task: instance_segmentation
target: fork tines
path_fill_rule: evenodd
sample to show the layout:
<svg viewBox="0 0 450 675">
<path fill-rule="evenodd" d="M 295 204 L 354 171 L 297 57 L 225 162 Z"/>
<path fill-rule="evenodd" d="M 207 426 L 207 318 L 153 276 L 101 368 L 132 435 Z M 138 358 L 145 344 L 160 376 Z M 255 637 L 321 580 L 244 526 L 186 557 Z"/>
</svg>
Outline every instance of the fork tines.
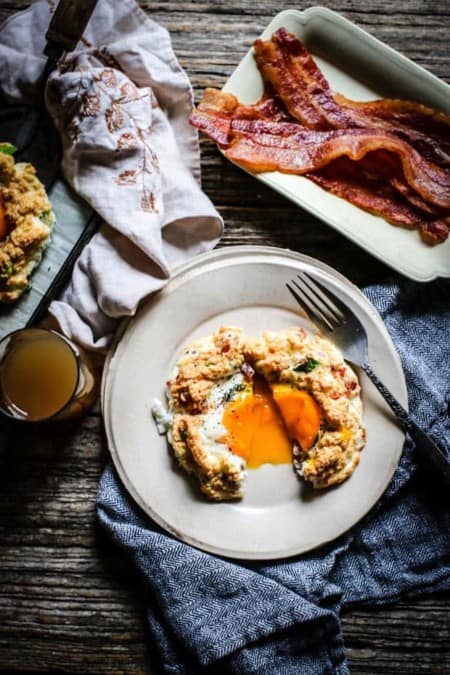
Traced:
<svg viewBox="0 0 450 675">
<path fill-rule="evenodd" d="M 330 297 L 324 287 L 317 282 L 312 280 L 306 273 L 302 272 L 297 275 L 297 280 L 291 280 L 292 287 L 288 282 L 286 286 L 306 314 L 319 330 L 330 332 L 346 321 L 344 314 Z"/>
</svg>

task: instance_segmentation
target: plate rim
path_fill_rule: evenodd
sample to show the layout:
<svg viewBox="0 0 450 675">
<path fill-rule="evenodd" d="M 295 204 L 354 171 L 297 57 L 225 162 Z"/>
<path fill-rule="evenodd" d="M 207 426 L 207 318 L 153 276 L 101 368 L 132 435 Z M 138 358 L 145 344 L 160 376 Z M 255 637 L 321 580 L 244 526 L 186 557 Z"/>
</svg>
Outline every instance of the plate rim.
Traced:
<svg viewBox="0 0 450 675">
<path fill-rule="evenodd" d="M 101 408 L 108 447 L 112 461 L 124 488 L 141 510 L 166 532 L 182 542 L 207 553 L 234 560 L 279 560 L 291 558 L 323 546 L 341 536 L 364 518 L 385 491 L 397 467 L 403 451 L 403 445 L 399 452 L 397 461 L 383 483 L 374 501 L 357 520 L 347 527 L 313 547 L 304 548 L 297 546 L 293 549 L 277 551 L 238 552 L 212 545 L 184 533 L 164 520 L 141 496 L 130 479 L 114 444 L 114 437 L 110 415 L 110 393 L 113 376 L 111 372 L 114 362 L 114 358 L 120 355 L 119 349 L 122 339 L 128 328 L 138 319 L 140 310 L 153 304 L 164 294 L 168 293 L 182 281 L 184 275 L 192 269 L 210 261 L 237 257 L 241 254 L 274 256 L 290 259 L 312 265 L 342 282 L 345 287 L 362 298 L 368 313 L 374 317 L 378 327 L 390 344 L 392 357 L 395 361 L 400 375 L 399 387 L 401 390 L 397 397 L 404 407 L 408 410 L 408 396 L 405 375 L 399 355 L 379 313 L 358 287 L 339 272 L 320 260 L 289 249 L 269 246 L 249 245 L 236 245 L 213 250 L 202 254 L 176 267 L 168 283 L 140 304 L 134 316 L 125 318 L 118 327 L 105 359 L 101 382 Z"/>
<path fill-rule="evenodd" d="M 261 33 L 259 37 L 271 28 L 280 18 L 293 16 L 305 26 L 310 20 L 317 16 L 322 20 L 339 26 L 369 46 L 373 52 L 380 56 L 379 52 L 383 52 L 384 57 L 397 65 L 404 70 L 430 80 L 432 84 L 450 95 L 450 85 L 429 71 L 339 13 L 326 7 L 315 5 L 302 10 L 291 8 L 282 10 L 272 17 Z M 350 233 L 342 229 L 339 221 L 329 215 L 321 214 L 311 202 L 298 196 L 294 196 L 292 192 L 278 181 L 277 176 L 282 174 L 278 172 L 272 172 L 257 174 L 245 169 L 235 162 L 228 160 L 237 167 L 277 192 L 297 206 L 312 214 L 322 222 L 329 226 L 395 271 L 413 280 L 424 283 L 440 278 L 450 278 L 450 268 L 444 269 L 441 260 L 430 264 L 428 269 L 411 269 L 406 263 L 385 259 L 383 251 L 373 250 L 370 243 L 360 238 L 357 231 Z M 237 71 L 244 67 L 244 62 L 249 59 L 253 51 L 252 46 L 236 66 L 223 85 L 221 90 L 233 92 L 231 81 L 237 76 Z M 375 216 L 391 228 L 397 227 L 380 216 Z M 366 216 L 371 214 L 352 204 L 351 206 Z M 224 157 L 223 149 L 218 149 Z M 408 234 L 413 235 L 413 231 Z"/>
</svg>

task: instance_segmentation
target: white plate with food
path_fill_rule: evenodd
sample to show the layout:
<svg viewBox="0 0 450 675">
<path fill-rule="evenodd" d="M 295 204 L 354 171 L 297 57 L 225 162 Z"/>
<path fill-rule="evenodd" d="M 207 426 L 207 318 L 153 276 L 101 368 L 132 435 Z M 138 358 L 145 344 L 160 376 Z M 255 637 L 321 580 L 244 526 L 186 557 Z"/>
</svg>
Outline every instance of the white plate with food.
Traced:
<svg viewBox="0 0 450 675">
<path fill-rule="evenodd" d="M 107 359 L 102 388 L 102 408 L 111 456 L 125 487 L 143 510 L 168 532 L 195 547 L 228 557 L 247 559 L 283 558 L 307 551 L 339 536 L 364 516 L 384 491 L 398 463 L 405 437 L 384 401 L 363 373 L 358 372 L 361 394 L 355 373 L 339 367 L 339 356 L 332 364 L 333 373 L 339 373 L 344 389 L 354 390 L 354 429 L 368 431 L 364 449 L 361 435 L 352 447 L 359 459 L 333 483 L 304 466 L 304 480 L 294 474 L 289 455 L 244 460 L 236 445 L 246 441 L 249 417 L 234 418 L 228 402 L 234 402 L 247 415 L 249 384 L 253 372 L 243 365 L 244 360 L 268 380 L 283 370 L 264 359 L 264 350 L 271 356 L 286 352 L 285 346 L 261 337 L 266 330 L 279 337 L 294 328 L 301 341 L 315 333 L 284 285 L 300 271 L 308 271 L 329 288 L 355 311 L 368 332 L 370 360 L 375 370 L 404 406 L 408 405 L 405 381 L 398 355 L 378 313 L 359 290 L 335 270 L 305 255 L 268 247 L 239 246 L 208 253 L 181 267 L 163 290 L 141 306 L 136 316 L 123 325 Z M 322 414 L 333 422 L 333 412 L 322 396 L 325 381 L 310 379 L 324 370 L 327 349 L 307 353 L 304 360 L 299 344 L 290 371 L 295 381 L 310 382 L 316 401 L 311 402 L 308 392 L 298 394 L 276 379 L 273 396 L 279 409 L 288 415 L 293 400 L 301 399 L 311 412 L 307 426 L 289 435 L 289 439 L 311 437 L 308 445 L 314 453 L 324 445 L 328 425 L 314 429 L 314 409 L 324 406 Z M 227 452 L 228 478 L 236 468 L 237 482 L 215 481 L 206 462 L 205 475 L 192 470 L 192 458 L 185 453 L 196 433 L 189 424 L 203 423 L 204 450 Z M 162 431 L 165 415 L 157 415 L 158 427 L 151 413 L 157 399 L 161 410 L 167 407 L 167 385 L 170 379 L 172 406 L 188 416 L 171 429 L 173 449 Z M 198 367 L 211 369 L 213 383 L 199 399 L 186 377 Z M 200 352 L 214 334 L 230 368 L 225 374 L 214 355 L 209 364 Z M 219 427 L 222 423 L 233 434 L 239 424 L 245 433 L 225 446 Z M 232 333 L 237 327 L 246 345 L 244 358 Z M 216 406 L 209 418 L 200 402 L 206 398 Z M 363 400 L 363 418 L 359 419 L 359 400 Z M 185 357 L 193 355 L 191 364 L 187 369 Z M 182 410 L 187 400 L 194 407 Z M 264 435 L 259 434 L 259 444 L 264 444 Z M 290 427 L 286 416 L 281 424 Z"/>
<path fill-rule="evenodd" d="M 218 142 L 227 157 L 266 184 L 323 220 L 388 265 L 416 281 L 428 281 L 439 276 L 450 277 L 450 248 L 449 227 L 450 173 L 448 169 L 450 138 L 450 86 L 327 7 L 313 7 L 304 11 L 286 10 L 276 16 L 262 34 L 256 61 L 253 48 L 244 58 L 224 86 L 222 92 L 236 96 L 240 107 L 231 113 L 233 98 L 218 100 L 216 90 L 209 90 L 192 117 L 193 123 Z M 319 129 L 336 129 L 328 135 L 340 137 L 327 141 L 329 148 L 342 143 L 343 120 L 336 120 L 337 115 L 351 115 L 349 126 L 363 126 L 368 112 L 372 116 L 367 124 L 386 125 L 384 106 L 362 108 L 353 102 L 377 100 L 386 97 L 416 102 L 447 114 L 440 117 L 423 108 L 400 105 L 394 116 L 396 127 L 388 129 L 389 144 L 393 137 L 402 158 L 413 157 L 411 165 L 418 167 L 418 155 L 411 154 L 411 146 L 427 156 L 431 153 L 433 166 L 427 165 L 426 171 L 437 170 L 435 186 L 441 193 L 439 197 L 423 193 L 423 183 L 406 184 L 401 170 L 394 166 L 394 152 L 381 169 L 373 164 L 376 152 L 369 152 L 363 168 L 359 159 L 357 167 L 344 157 L 308 174 L 309 178 L 288 172 L 304 173 L 305 167 L 294 167 L 305 145 L 315 148 L 319 156 L 326 142 L 312 141 L 306 132 L 299 141 L 288 125 L 299 120 Z M 288 63 L 296 68 L 292 81 L 302 97 L 297 105 L 279 97 L 292 90 L 276 89 L 279 73 L 274 54 L 266 47 L 278 29 L 286 29 L 289 33 L 283 43 L 278 39 L 278 58 L 301 47 L 289 42 L 292 36 L 299 38 L 320 69 L 300 86 L 300 77 L 316 66 L 304 54 Z M 354 150 L 355 131 L 352 127 L 347 148 L 360 156 L 366 143 L 375 149 L 375 141 L 386 149 L 386 138 L 369 134 L 358 139 L 358 151 Z M 258 105 L 257 112 L 242 109 L 259 101 L 265 90 L 261 71 L 265 66 L 264 76 L 279 98 L 266 93 L 266 106 Z M 422 137 L 422 118 L 430 122 L 434 134 L 439 123 L 439 134 L 445 135 L 445 149 L 440 141 Z M 227 140 L 226 118 L 229 114 L 240 118 Z M 276 144 L 277 152 L 281 142 L 284 151 L 276 155 L 265 151 Z M 403 123 L 413 125 L 405 137 Z M 413 112 L 421 117 L 415 129 Z M 321 109 L 319 99 L 325 97 L 326 101 Z M 387 152 L 376 159 L 387 160 Z M 386 180 L 392 170 L 396 178 Z M 270 170 L 272 165 L 279 166 L 280 170 Z M 270 129 L 263 124 L 275 122 Z M 317 88 L 313 88 L 311 82 L 314 77 Z M 392 111 L 398 102 L 391 102 Z M 322 112 L 331 105 L 331 112 Z M 287 134 L 281 141 L 278 134 Z"/>
</svg>

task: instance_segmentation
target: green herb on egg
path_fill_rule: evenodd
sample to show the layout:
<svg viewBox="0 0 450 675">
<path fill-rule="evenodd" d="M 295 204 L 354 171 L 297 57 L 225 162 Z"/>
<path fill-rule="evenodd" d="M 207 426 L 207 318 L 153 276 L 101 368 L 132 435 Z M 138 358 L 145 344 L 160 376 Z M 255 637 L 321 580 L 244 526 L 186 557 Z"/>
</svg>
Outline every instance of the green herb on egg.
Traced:
<svg viewBox="0 0 450 675">
<path fill-rule="evenodd" d="M 293 367 L 293 371 L 296 372 L 301 372 L 308 373 L 310 372 L 320 365 L 320 362 L 313 358 L 309 358 L 303 362 L 298 364 Z"/>
<path fill-rule="evenodd" d="M 12 144 L 7 142 L 2 142 L 4 143 L 0 143 L 0 153 L 8 155 L 12 155 L 16 152 L 17 148 Z"/>
</svg>

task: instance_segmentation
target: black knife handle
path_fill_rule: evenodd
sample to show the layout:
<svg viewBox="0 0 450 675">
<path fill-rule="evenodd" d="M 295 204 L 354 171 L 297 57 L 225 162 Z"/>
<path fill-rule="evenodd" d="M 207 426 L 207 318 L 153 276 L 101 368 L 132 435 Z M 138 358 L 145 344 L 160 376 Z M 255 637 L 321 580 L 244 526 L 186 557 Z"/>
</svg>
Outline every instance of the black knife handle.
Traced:
<svg viewBox="0 0 450 675">
<path fill-rule="evenodd" d="M 97 3 L 97 0 L 59 0 L 46 34 L 46 39 L 48 43 L 45 53 L 53 59 L 52 47 L 57 46 L 61 51 L 73 51 L 81 38 Z"/>
</svg>

